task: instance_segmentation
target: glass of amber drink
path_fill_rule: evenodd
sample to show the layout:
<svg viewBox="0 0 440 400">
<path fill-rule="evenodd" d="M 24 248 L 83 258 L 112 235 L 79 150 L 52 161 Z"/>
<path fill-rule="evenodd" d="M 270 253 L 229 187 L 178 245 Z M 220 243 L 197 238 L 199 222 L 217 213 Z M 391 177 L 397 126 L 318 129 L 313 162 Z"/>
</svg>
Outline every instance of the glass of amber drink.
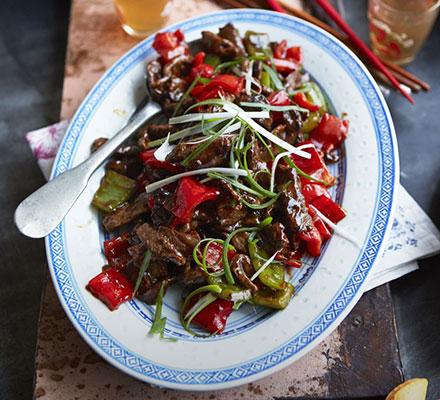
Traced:
<svg viewBox="0 0 440 400">
<path fill-rule="evenodd" d="M 413 61 L 431 31 L 439 11 L 440 0 L 370 0 L 369 5 L 368 16 L 370 31 L 370 35 L 373 51 L 381 57 L 400 65 L 406 64 Z"/>
<path fill-rule="evenodd" d="M 132 36 L 139 37 L 146 37 L 161 26 L 165 19 L 164 11 L 168 0 L 114 0 L 115 7 L 123 28 L 126 32 Z"/>
</svg>

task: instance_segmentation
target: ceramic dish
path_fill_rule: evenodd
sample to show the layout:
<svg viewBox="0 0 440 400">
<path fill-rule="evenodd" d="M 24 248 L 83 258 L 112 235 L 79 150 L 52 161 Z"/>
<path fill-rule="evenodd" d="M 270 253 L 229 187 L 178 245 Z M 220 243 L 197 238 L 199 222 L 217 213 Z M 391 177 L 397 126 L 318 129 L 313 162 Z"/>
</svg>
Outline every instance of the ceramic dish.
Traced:
<svg viewBox="0 0 440 400">
<path fill-rule="evenodd" d="M 154 385 L 185 390 L 208 390 L 229 388 L 253 381 L 280 370 L 308 352 L 334 330 L 359 299 L 377 261 L 391 225 L 396 183 L 399 175 L 397 150 L 392 121 L 380 91 L 366 69 L 351 51 L 329 34 L 304 21 L 267 11 L 255 10 L 233 10 L 198 17 L 179 23 L 167 30 L 183 29 L 188 41 L 200 38 L 202 30 L 215 31 L 230 21 L 243 33 L 247 30 L 267 32 L 272 40 L 287 39 L 290 45 L 301 45 L 304 51 L 305 68 L 325 91 L 337 115 L 347 112 L 350 123 L 350 135 L 345 144 L 341 161 L 333 165 L 331 172 L 338 177 L 338 183 L 333 189 L 334 198 L 347 210 L 348 215 L 339 225 L 356 239 L 360 248 L 335 234 L 326 245 L 319 259 L 309 259 L 310 265 L 297 270 L 292 279 L 297 293 L 286 310 L 279 312 L 245 306 L 232 315 L 223 334 L 207 339 L 192 337 L 181 327 L 178 314 L 181 302 L 178 289 L 169 291 L 164 301 L 164 314 L 168 319 L 165 335 L 180 339 L 174 343 L 159 341 L 148 336 L 154 308 L 134 300 L 112 313 L 86 290 L 87 281 L 97 274 L 105 262 L 101 247 L 103 235 L 97 212 L 91 206 L 92 197 L 104 172 L 103 168 L 93 176 L 88 187 L 65 219 L 46 239 L 49 268 L 60 300 L 72 323 L 87 343 L 103 358 L 126 373 Z M 150 36 L 123 56 L 101 79 L 91 91 L 76 113 L 61 146 L 52 171 L 52 178 L 89 157 L 92 140 L 102 136 L 110 136 L 120 128 L 144 94 L 144 75 L 146 63 L 156 57 Z"/>
</svg>

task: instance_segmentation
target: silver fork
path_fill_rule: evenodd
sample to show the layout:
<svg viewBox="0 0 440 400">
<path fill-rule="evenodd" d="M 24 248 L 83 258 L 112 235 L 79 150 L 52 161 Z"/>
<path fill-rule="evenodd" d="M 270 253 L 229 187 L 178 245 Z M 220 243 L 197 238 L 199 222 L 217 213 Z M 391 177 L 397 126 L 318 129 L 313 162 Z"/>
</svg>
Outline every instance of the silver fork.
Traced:
<svg viewBox="0 0 440 400">
<path fill-rule="evenodd" d="M 116 149 L 145 123 L 149 119 L 161 112 L 161 107 L 147 97 L 137 108 L 127 124 L 109 140 L 86 160 L 77 166 L 64 172 L 40 188 L 19 204 L 14 215 L 15 224 L 21 233 L 32 238 L 41 238 L 49 234 L 63 219 L 86 187 L 91 176 Z"/>
</svg>

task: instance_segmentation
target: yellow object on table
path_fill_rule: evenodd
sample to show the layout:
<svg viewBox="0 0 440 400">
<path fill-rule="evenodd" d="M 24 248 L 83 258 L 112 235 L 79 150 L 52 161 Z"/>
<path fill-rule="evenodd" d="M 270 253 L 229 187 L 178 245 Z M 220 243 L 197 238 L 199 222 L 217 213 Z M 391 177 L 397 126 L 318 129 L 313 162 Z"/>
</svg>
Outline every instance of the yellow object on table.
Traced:
<svg viewBox="0 0 440 400">
<path fill-rule="evenodd" d="M 425 400 L 426 398 L 428 384 L 428 380 L 424 378 L 414 378 L 403 383 L 398 386 L 392 390 L 386 398 L 386 400 Z"/>
</svg>

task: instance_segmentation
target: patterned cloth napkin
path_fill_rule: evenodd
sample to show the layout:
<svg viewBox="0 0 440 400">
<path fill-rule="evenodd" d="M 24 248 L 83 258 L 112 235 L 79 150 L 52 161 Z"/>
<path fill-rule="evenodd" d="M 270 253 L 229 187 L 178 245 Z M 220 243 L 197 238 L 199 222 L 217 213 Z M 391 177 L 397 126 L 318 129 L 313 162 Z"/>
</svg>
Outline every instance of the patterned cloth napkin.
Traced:
<svg viewBox="0 0 440 400">
<path fill-rule="evenodd" d="M 368 285 L 367 290 L 371 289 L 418 269 L 417 260 L 440 253 L 440 233 L 428 216 L 402 186 L 399 184 L 398 195 L 398 203 L 388 244 L 383 254 L 382 259 Z M 62 121 L 56 124 L 27 133 L 26 138 L 44 176 L 48 180 L 58 147 L 69 125 L 69 121 Z"/>
</svg>

